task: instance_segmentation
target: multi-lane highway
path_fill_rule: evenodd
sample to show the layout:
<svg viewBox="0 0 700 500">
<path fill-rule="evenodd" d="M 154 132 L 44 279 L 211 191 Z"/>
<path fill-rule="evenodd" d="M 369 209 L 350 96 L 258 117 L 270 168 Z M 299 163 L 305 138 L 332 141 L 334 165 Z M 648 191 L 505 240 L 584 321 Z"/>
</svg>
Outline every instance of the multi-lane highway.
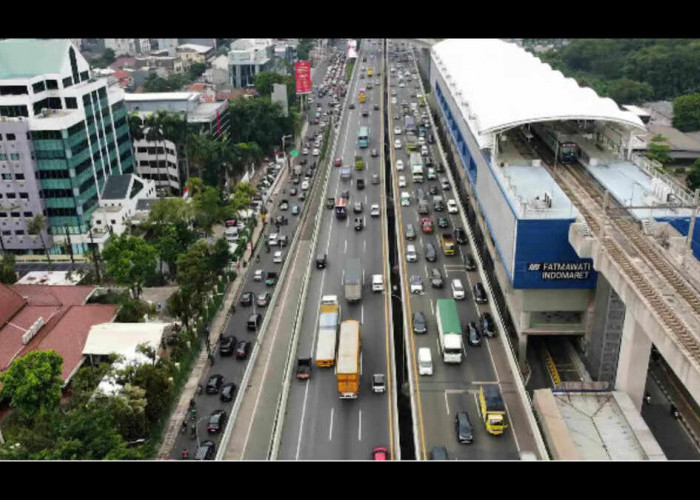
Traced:
<svg viewBox="0 0 700 500">
<path fill-rule="evenodd" d="M 321 271 L 312 268 L 296 357 L 315 357 L 320 300 L 323 295 L 337 295 L 341 308 L 341 321 L 356 320 L 360 322 L 361 352 L 359 398 L 352 400 L 340 400 L 337 390 L 335 369 L 314 366 L 309 381 L 292 380 L 283 434 L 278 458 L 292 460 L 316 459 L 331 460 L 368 459 L 374 447 L 385 446 L 390 452 L 390 457 L 396 458 L 398 447 L 395 421 L 393 375 L 391 371 L 393 351 L 389 317 L 389 293 L 372 293 L 371 288 L 371 275 L 382 274 L 386 284 L 387 254 L 386 200 L 383 195 L 385 183 L 383 166 L 382 87 L 377 71 L 382 71 L 382 46 L 364 41 L 347 93 L 347 104 L 354 103 L 354 109 L 347 108 L 333 157 L 342 159 L 342 167 L 352 167 L 351 180 L 341 180 L 341 167 L 333 167 L 329 177 L 326 197 L 340 198 L 342 191 L 349 190 L 348 211 L 346 219 L 337 219 L 333 209 L 326 209 L 316 243 L 315 254 L 327 254 L 327 267 Z M 349 303 L 344 299 L 343 284 L 346 264 L 350 258 L 360 258 L 363 274 L 362 299 L 356 303 Z M 375 372 L 387 375 L 387 393 L 371 393 L 371 377 Z M 369 147 L 360 149 L 357 143 L 359 126 L 368 126 L 370 130 Z M 361 155 L 366 163 L 364 170 L 354 170 L 355 155 Z M 358 103 L 358 90 L 363 87 L 367 89 L 366 103 Z M 381 216 L 372 218 L 369 210 L 374 203 L 380 206 Z M 358 216 L 363 222 L 363 229 L 356 230 L 353 223 Z M 362 213 L 354 213 L 354 203 L 362 202 Z M 358 189 L 357 179 L 365 180 L 365 189 Z M 372 182 L 373 175 L 380 177 L 378 185 Z M 368 68 L 373 68 L 374 76 L 367 77 Z M 374 148 L 378 156 L 371 156 Z"/>
<path fill-rule="evenodd" d="M 418 103 L 417 94 L 422 94 L 415 61 L 399 63 L 403 49 L 398 48 L 396 42 L 390 41 L 388 47 L 397 50 L 397 58 L 389 57 L 388 65 L 395 67 L 390 73 L 388 91 L 391 97 L 389 107 L 391 156 L 394 199 L 400 200 L 402 191 L 411 195 L 410 206 L 398 206 L 397 213 L 399 255 L 407 334 L 407 350 L 413 359 L 411 376 L 416 389 L 413 401 L 415 405 L 416 455 L 418 459 L 428 459 L 433 446 L 445 446 L 450 458 L 467 460 L 484 459 L 518 459 L 518 448 L 512 424 L 503 435 L 496 437 L 487 434 L 479 416 L 477 393 L 482 384 L 500 384 L 493 353 L 501 348 L 496 339 L 483 338 L 481 346 L 471 347 L 463 335 L 464 357 L 460 364 L 443 363 L 438 338 L 438 329 L 436 321 L 436 300 L 452 298 L 450 280 L 460 279 L 465 289 L 465 299 L 457 301 L 460 322 L 464 331 L 468 322 L 478 320 L 479 313 L 490 310 L 488 304 L 477 305 L 473 299 L 472 285 L 480 280 L 478 272 L 466 270 L 466 254 L 474 251 L 467 245 L 458 245 L 454 256 L 446 256 L 442 251 L 438 237 L 440 232 L 452 232 L 456 226 L 463 226 L 461 213 L 436 212 L 433 207 L 433 197 L 429 193 L 432 185 L 434 193 L 444 198 L 445 205 L 457 195 L 446 173 L 437 173 L 437 179 L 415 184 L 411 177 L 409 157 L 406 147 L 402 103 Z M 472 444 L 458 444 L 455 431 L 455 414 L 464 410 L 470 415 L 475 439 Z M 432 235 L 422 232 L 417 206 L 419 188 L 427 200 L 434 229 Z M 431 349 L 434 374 L 421 376 L 417 372 L 417 352 L 422 346 Z M 427 333 L 413 334 L 413 315 L 421 311 L 427 319 Z M 416 275 L 422 277 L 423 293 L 411 294 L 409 290 L 409 278 Z M 445 284 L 444 288 L 431 288 L 431 269 L 439 269 Z M 438 253 L 435 263 L 426 261 L 426 245 L 431 242 Z M 417 252 L 417 262 L 406 262 L 406 248 L 408 244 L 414 245 Z M 426 142 L 434 167 L 440 161 L 436 146 Z M 408 223 L 415 228 L 416 240 L 406 241 L 405 234 Z M 428 117 L 427 107 L 417 107 L 416 124 L 421 123 L 423 114 Z M 437 228 L 438 217 L 446 217 L 450 223 L 446 229 Z M 404 170 L 400 173 L 396 168 L 398 159 L 403 162 Z M 406 186 L 399 187 L 399 176 L 403 176 Z M 401 140 L 401 148 L 394 148 L 395 139 Z M 448 179 L 448 189 L 443 188 L 441 180 Z M 401 127 L 401 134 L 395 134 L 395 127 Z"/>
</svg>

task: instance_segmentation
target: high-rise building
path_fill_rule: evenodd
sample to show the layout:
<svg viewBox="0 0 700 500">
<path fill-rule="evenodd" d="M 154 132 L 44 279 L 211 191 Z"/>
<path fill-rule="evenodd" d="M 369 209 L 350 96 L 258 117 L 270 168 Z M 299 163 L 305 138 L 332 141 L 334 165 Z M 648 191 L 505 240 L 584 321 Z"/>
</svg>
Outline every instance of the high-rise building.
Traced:
<svg viewBox="0 0 700 500">
<path fill-rule="evenodd" d="M 107 79 L 91 79 L 88 63 L 69 40 L 8 39 L 0 42 L 0 242 L 4 251 L 20 254 L 43 253 L 41 238 L 28 235 L 27 223 L 35 215 L 42 214 L 46 217 L 48 230 L 41 235 L 52 253 L 65 253 L 64 243 L 71 241 L 73 253 L 85 253 L 89 241 L 90 216 L 96 209 L 108 175 L 134 173 L 134 162 L 124 100 L 124 92 L 116 86 L 108 88 Z"/>
</svg>

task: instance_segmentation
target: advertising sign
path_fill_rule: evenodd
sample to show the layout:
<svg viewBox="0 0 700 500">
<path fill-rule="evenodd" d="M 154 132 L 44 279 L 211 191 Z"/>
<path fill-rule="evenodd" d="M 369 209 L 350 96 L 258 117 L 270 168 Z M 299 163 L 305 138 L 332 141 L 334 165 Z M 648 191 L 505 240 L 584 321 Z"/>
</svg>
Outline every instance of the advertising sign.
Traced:
<svg viewBox="0 0 700 500">
<path fill-rule="evenodd" d="M 358 55 L 357 54 L 357 41 L 355 40 L 348 40 L 347 45 L 347 58 L 350 59 L 356 59 Z"/>
<path fill-rule="evenodd" d="M 296 93 L 298 95 L 311 93 L 311 67 L 309 61 L 297 61 L 295 64 L 295 71 Z"/>
<path fill-rule="evenodd" d="M 593 268 L 591 262 L 544 262 L 540 263 L 530 263 L 528 266 L 528 271 L 541 273 L 541 280 L 586 280 L 590 278 Z"/>
</svg>

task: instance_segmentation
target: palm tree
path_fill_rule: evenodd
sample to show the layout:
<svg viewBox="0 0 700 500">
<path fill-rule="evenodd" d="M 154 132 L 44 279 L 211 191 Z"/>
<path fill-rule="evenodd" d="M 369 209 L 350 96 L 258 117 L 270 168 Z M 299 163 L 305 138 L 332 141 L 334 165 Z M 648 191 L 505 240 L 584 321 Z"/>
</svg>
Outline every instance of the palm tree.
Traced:
<svg viewBox="0 0 700 500">
<path fill-rule="evenodd" d="M 38 214 L 27 222 L 27 230 L 30 235 L 39 235 L 46 254 L 49 265 L 51 265 L 51 261 L 49 253 L 49 249 L 47 247 L 43 237 L 43 232 L 46 231 L 46 220 L 43 214 Z"/>
</svg>

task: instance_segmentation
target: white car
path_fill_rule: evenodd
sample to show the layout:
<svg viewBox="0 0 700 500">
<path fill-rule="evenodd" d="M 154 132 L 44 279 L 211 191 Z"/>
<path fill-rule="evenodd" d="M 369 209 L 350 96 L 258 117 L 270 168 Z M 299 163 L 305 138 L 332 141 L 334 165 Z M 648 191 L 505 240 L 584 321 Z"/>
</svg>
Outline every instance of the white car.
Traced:
<svg viewBox="0 0 700 500">
<path fill-rule="evenodd" d="M 378 204 L 375 204 L 371 205 L 371 215 L 372 217 L 376 217 L 380 216 L 380 207 Z"/>
<path fill-rule="evenodd" d="M 410 195 L 409 193 L 404 191 L 404 192 L 401 193 L 401 206 L 410 206 Z"/>
<path fill-rule="evenodd" d="M 405 88 L 405 84 L 404 81 L 400 81 L 399 86 L 401 88 Z"/>
<path fill-rule="evenodd" d="M 400 187 L 406 187 L 406 181 L 405 176 L 399 176 L 398 181 L 399 188 Z"/>
<path fill-rule="evenodd" d="M 304 191 L 309 189 L 309 182 L 307 181 L 303 181 L 301 185 L 301 189 L 304 190 Z"/>
<path fill-rule="evenodd" d="M 402 145 L 402 144 L 400 139 L 396 139 L 395 142 L 395 149 L 401 149 Z"/>
<path fill-rule="evenodd" d="M 318 148 L 314 148 L 312 154 L 312 155 L 316 157 L 319 156 L 320 152 Z"/>
<path fill-rule="evenodd" d="M 413 293 L 417 293 L 419 294 L 423 293 L 423 289 L 422 278 L 418 275 L 412 275 L 410 278 L 410 293 L 415 294 Z"/>
<path fill-rule="evenodd" d="M 394 134 L 397 135 L 401 135 L 402 133 L 402 129 L 398 126 L 394 128 Z"/>
<path fill-rule="evenodd" d="M 457 279 L 453 279 L 451 282 L 451 287 L 453 299 L 458 300 L 463 300 L 465 297 L 465 292 L 461 280 Z"/>
<path fill-rule="evenodd" d="M 403 161 L 399 159 L 396 163 L 396 167 L 397 171 L 403 171 L 404 167 Z"/>
<path fill-rule="evenodd" d="M 425 137 L 421 136 L 419 136 L 418 140 L 418 144 L 421 146 L 425 145 L 426 143 Z"/>
<path fill-rule="evenodd" d="M 417 262 L 417 255 L 415 245 L 408 245 L 406 251 L 406 258 L 407 262 Z"/>
<path fill-rule="evenodd" d="M 302 154 L 304 155 L 308 155 L 309 153 L 309 152 L 308 148 L 303 148 L 302 150 Z"/>
<path fill-rule="evenodd" d="M 453 199 L 449 199 L 447 202 L 447 207 L 448 213 L 454 214 L 458 213 L 458 209 L 456 201 Z"/>
<path fill-rule="evenodd" d="M 426 145 L 423 145 L 421 148 L 421 155 L 426 157 L 429 156 L 429 151 Z"/>
<path fill-rule="evenodd" d="M 282 251 L 278 251 L 274 253 L 273 263 L 282 263 L 283 257 L 283 253 Z"/>
<path fill-rule="evenodd" d="M 259 269 L 255 271 L 254 277 L 254 281 L 262 281 L 264 273 L 264 271 L 260 269 Z"/>
</svg>

